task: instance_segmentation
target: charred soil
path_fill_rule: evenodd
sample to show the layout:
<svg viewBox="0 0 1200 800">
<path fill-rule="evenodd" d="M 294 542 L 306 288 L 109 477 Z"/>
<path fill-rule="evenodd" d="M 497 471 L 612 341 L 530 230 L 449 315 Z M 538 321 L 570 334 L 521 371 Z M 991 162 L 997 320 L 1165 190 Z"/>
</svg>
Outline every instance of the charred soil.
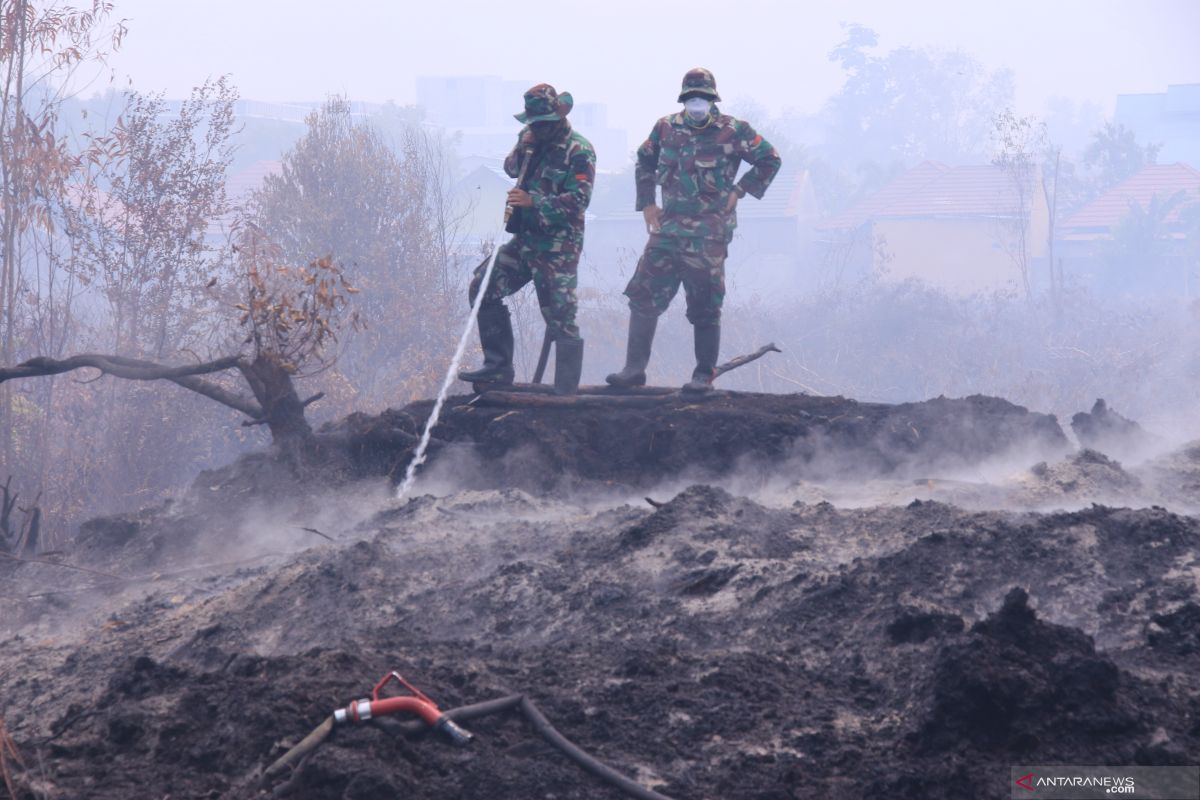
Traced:
<svg viewBox="0 0 1200 800">
<path fill-rule="evenodd" d="M 371 724 L 342 727 L 294 771 L 264 786 L 256 774 L 337 709 L 395 669 L 446 709 L 514 694 L 529 696 L 563 734 L 622 773 L 671 798 L 1008 798 L 1008 767 L 1017 763 L 1196 764 L 1200 759 L 1200 519 L 1164 508 L 1075 504 L 1068 511 L 969 509 L 938 500 L 934 474 L 1020 453 L 1034 469 L 1002 491 L 1043 501 L 1075 475 L 1132 492 L 1147 482 L 1100 454 L 1072 456 L 1056 421 L 995 399 L 975 398 L 887 407 L 830 399 L 721 396 L 639 409 L 496 408 L 455 400 L 432 465 L 440 481 L 462 478 L 455 491 L 394 501 L 392 483 L 427 407 L 349 418 L 323 434 L 345 447 L 334 474 L 302 479 L 262 455 L 205 475 L 169 506 L 90 521 L 81 531 L 70 560 L 104 576 L 46 564 L 2 563 L 6 612 L 0 624 L 0 712 L 24 760 L 14 770 L 19 798 L 531 798 L 616 798 L 626 796 L 572 764 L 512 712 L 465 722 L 477 739 L 462 749 L 433 734 L 408 735 Z M 928 497 L 894 503 L 833 505 L 774 490 L 751 497 L 731 490 L 735 471 L 775 472 L 800 483 L 851 476 L 858 463 L 864 481 L 887 477 Z M 1177 477 L 1188 450 L 1153 465 Z M 703 471 L 709 480 L 677 490 L 663 486 Z M 653 454 L 646 438 L 673 431 Z"/>
</svg>

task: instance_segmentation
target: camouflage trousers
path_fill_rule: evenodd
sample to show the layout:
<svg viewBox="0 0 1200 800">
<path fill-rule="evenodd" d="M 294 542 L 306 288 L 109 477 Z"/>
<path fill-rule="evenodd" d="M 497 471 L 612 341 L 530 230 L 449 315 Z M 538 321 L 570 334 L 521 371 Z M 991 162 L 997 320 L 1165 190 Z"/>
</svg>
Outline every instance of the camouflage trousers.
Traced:
<svg viewBox="0 0 1200 800">
<path fill-rule="evenodd" d="M 579 250 L 569 245 L 558 250 L 553 249 L 557 244 L 518 235 L 500 247 L 496 262 L 481 306 L 500 303 L 503 298 L 513 294 L 532 281 L 538 298 L 539 306 L 548 329 L 555 340 L 580 338 L 579 329 L 576 323 L 577 305 L 576 291 Z M 470 302 L 474 302 L 488 264 L 486 259 L 476 268 L 469 290 Z"/>
<path fill-rule="evenodd" d="M 631 309 L 646 316 L 657 316 L 666 311 L 682 283 L 685 290 L 688 320 L 695 326 L 713 325 L 719 322 L 725 292 L 724 265 L 728 246 L 721 240 L 662 236 L 652 234 L 632 278 L 624 291 Z"/>
</svg>

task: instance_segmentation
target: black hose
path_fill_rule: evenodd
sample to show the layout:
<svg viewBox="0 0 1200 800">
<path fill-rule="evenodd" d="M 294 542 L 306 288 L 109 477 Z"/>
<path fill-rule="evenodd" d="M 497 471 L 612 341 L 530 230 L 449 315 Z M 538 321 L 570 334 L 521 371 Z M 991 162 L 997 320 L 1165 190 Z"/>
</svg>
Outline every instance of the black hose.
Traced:
<svg viewBox="0 0 1200 800">
<path fill-rule="evenodd" d="M 520 695 L 512 695 L 495 700 L 449 710 L 444 715 L 458 722 L 469 720 L 518 708 L 540 735 L 584 769 L 639 800 L 672 800 L 666 796 L 645 788 L 592 757 L 562 735 L 527 697 Z M 401 722 L 378 717 L 374 722 L 387 730 L 409 736 L 423 734 L 430 730 L 429 725 L 416 720 Z"/>
<path fill-rule="evenodd" d="M 443 716 L 455 722 L 461 722 L 508 711 L 517 708 L 541 736 L 584 769 L 638 800 L 671 800 L 671 798 L 641 786 L 588 754 L 562 735 L 527 697 L 517 694 L 445 711 Z M 288 765 L 296 763 L 322 743 L 333 729 L 334 721 L 332 715 L 300 743 L 269 767 L 264 774 L 264 778 L 276 775 Z M 423 734 L 432 729 L 428 724 L 420 720 L 398 721 L 384 717 L 371 720 L 373 724 L 390 732 L 410 736 Z"/>
<path fill-rule="evenodd" d="M 297 762 L 324 742 L 332 732 L 335 724 L 334 716 L 330 715 L 298 744 L 288 751 L 267 768 L 263 774 L 263 780 L 268 780 L 284 770 L 288 766 Z"/>
<path fill-rule="evenodd" d="M 672 800 L 663 795 L 643 787 L 594 758 L 568 740 L 554 728 L 528 698 L 522 698 L 520 706 L 522 711 L 533 726 L 543 737 L 583 768 L 633 797 L 643 800 Z"/>
</svg>

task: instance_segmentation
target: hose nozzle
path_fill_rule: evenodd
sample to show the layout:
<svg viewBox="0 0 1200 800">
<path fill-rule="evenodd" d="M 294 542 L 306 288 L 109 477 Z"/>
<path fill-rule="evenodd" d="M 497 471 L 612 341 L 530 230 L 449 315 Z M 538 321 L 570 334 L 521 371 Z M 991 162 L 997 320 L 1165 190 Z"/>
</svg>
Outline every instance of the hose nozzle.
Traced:
<svg viewBox="0 0 1200 800">
<path fill-rule="evenodd" d="M 436 723 L 435 727 L 441 731 L 449 738 L 451 742 L 457 746 L 465 746 L 470 744 L 473 739 L 473 734 L 458 725 L 451 719 L 444 715 Z"/>
</svg>

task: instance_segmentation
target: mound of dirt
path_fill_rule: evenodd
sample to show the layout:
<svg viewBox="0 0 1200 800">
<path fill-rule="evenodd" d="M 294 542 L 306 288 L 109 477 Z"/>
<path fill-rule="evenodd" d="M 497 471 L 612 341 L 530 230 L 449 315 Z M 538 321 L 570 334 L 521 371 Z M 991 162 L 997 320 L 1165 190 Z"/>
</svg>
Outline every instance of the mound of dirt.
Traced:
<svg viewBox="0 0 1200 800">
<path fill-rule="evenodd" d="M 1151 647 L 1163 652 L 1181 656 L 1200 656 L 1200 606 L 1193 602 L 1188 602 L 1172 613 L 1154 615 L 1151 620 L 1152 624 L 1148 637 L 1148 641 Z"/>
<path fill-rule="evenodd" d="M 1126 471 L 1120 463 L 1097 451 L 1085 449 L 1060 462 L 1052 464 L 1040 462 L 1032 467 L 1022 487 L 1030 503 L 1044 505 L 1056 500 L 1065 500 L 1069 498 L 1086 498 L 1111 502 L 1127 502 L 1144 494 L 1144 486 L 1140 480 Z"/>
<path fill-rule="evenodd" d="M 542 492 L 568 485 L 652 486 L 673 475 L 710 480 L 737 470 L 757 470 L 765 474 L 817 480 L 849 474 L 859 477 L 910 474 L 977 464 L 1017 453 L 1031 462 L 1063 455 L 1070 447 L 1056 419 L 995 398 L 978 396 L 893 405 L 858 402 L 840 397 L 715 392 L 704 399 L 679 395 L 640 399 L 636 408 L 589 397 L 587 406 L 550 405 L 537 396 L 502 404 L 481 404 L 476 397 L 450 397 L 434 435 L 438 441 L 433 473 L 439 461 L 460 487 L 495 488 L 514 486 Z M 387 474 L 398 480 L 410 457 L 413 437 L 420 433 L 433 404 L 424 402 L 374 417 L 356 415 L 324 429 L 322 434 L 355 443 L 352 458 L 357 476 Z"/>
<path fill-rule="evenodd" d="M 1152 459 L 1142 466 L 1141 471 L 1146 477 L 1147 482 L 1152 483 L 1159 488 L 1165 502 L 1189 508 L 1200 508 L 1200 441 L 1193 441 L 1180 448 Z"/>
<path fill-rule="evenodd" d="M 1159 440 L 1144 430 L 1140 424 L 1108 408 L 1103 398 L 1096 400 L 1090 412 L 1074 414 L 1070 425 L 1082 447 L 1107 453 L 1118 458 L 1129 459 L 1143 455 L 1158 445 Z"/>
<path fill-rule="evenodd" d="M 978 750 L 1009 750 L 1016 755 L 1039 748 L 1045 753 L 1044 741 L 1063 746 L 1057 738 L 1063 732 L 1088 739 L 1072 746 L 1107 761 L 1100 753 L 1102 739 L 1137 731 L 1143 722 L 1129 698 L 1118 696 L 1120 672 L 1112 661 L 1096 654 L 1092 640 L 1077 629 L 1043 623 L 1028 605 L 1028 593 L 1022 588 L 1013 588 L 998 611 L 973 626 L 967 639 L 948 645 L 939 652 L 929 686 L 930 702 L 912 746 L 919 751 L 947 752 L 966 744 Z"/>
<path fill-rule="evenodd" d="M 0 712 L 30 767 L 17 772 L 20 798 L 266 797 L 282 784 L 258 785 L 253 774 L 392 668 L 448 708 L 523 692 L 565 735 L 605 762 L 675 800 L 818 797 L 1008 798 L 1007 769 L 1014 762 L 1193 764 L 1200 751 L 1200 673 L 1193 648 L 1200 521 L 1158 509 L 1092 509 L 1060 514 L 969 512 L 938 502 L 847 510 L 824 503 L 770 506 L 699 484 L 660 504 L 583 506 L 512 490 L 421 497 L 327 530 L 336 541 L 241 568 L 159 576 L 142 594 L 89 617 L 76 607 L 74 627 L 11 630 L 0 644 Z M 281 795 L 302 798 L 616 798 L 625 796 L 565 760 L 515 714 L 472 720 L 475 743 L 460 750 L 433 736 L 408 737 L 371 725 L 343 729 L 299 766 Z M 137 541 L 163 535 L 184 517 L 171 509 L 142 515 L 124 549 L 141 559 Z M 49 574 L 45 566 L 23 565 L 11 585 Z"/>
<path fill-rule="evenodd" d="M 375 724 L 344 727 L 287 775 L 263 783 L 258 774 L 323 720 L 396 669 L 446 709 L 520 693 L 532 699 L 564 735 L 621 772 L 675 800 L 771 800 L 800 797 L 1005 798 L 1012 763 L 1184 764 L 1200 761 L 1200 520 L 1159 508 L 1088 507 L 1058 513 L 986 511 L 1019 499 L 1029 507 L 1080 507 L 1088 497 L 1124 501 L 1186 489 L 1196 463 L 1186 449 L 1132 472 L 1094 450 L 1071 454 L 1056 419 L 984 396 L 891 406 L 833 398 L 715 393 L 712 397 L 569 405 L 453 397 L 437 430 L 432 462 L 417 489 L 453 485 L 442 497 L 393 498 L 431 404 L 348 418 L 323 430 L 306 464 L 258 454 L 200 475 L 188 492 L 162 506 L 88 521 L 63 562 L 0 562 L 0 716 L 25 760 L 14 768 L 19 799 L 200 797 L 586 799 L 625 796 L 567 761 L 515 713 L 472 720 L 469 748 Z M 1012 460 L 1043 464 L 1003 486 L 928 476 Z M 811 500 L 839 494 L 848 483 L 904 500 L 841 507 Z M 675 492 L 692 474 L 740 487 L 770 476 L 754 499 L 705 482 Z M 972 498 L 975 512 L 925 497 Z"/>
</svg>

